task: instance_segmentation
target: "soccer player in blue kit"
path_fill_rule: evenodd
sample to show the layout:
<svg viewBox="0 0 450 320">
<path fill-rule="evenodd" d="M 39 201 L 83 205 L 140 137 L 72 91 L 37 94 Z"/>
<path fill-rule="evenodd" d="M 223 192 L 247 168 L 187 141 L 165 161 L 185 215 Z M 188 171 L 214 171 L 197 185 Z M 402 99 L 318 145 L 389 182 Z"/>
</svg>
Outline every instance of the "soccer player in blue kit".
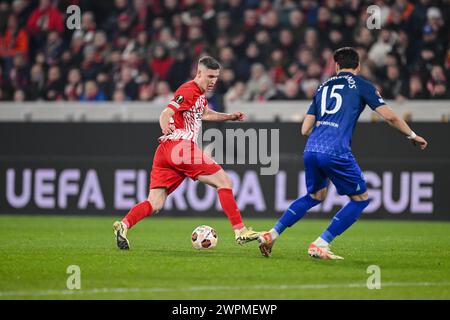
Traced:
<svg viewBox="0 0 450 320">
<path fill-rule="evenodd" d="M 304 152 L 304 159 L 307 194 L 293 202 L 270 231 L 261 233 L 259 238 L 261 254 L 266 257 L 270 256 L 274 242 L 287 227 L 291 227 L 304 216 L 307 211 L 322 202 L 327 194 L 328 178 L 334 184 L 339 195 L 346 195 L 350 197 L 350 201 L 337 213 L 325 231 L 309 246 L 308 253 L 311 257 L 322 259 L 344 259 L 330 251 L 330 244 L 336 236 L 340 235 L 355 222 L 369 203 L 369 199 L 363 175 L 351 151 L 351 138 L 358 119 L 366 105 L 379 114 L 393 127 L 401 132 L 414 144 L 418 144 L 421 149 L 425 149 L 428 141 L 413 132 L 410 128 L 383 100 L 373 85 L 358 75 L 360 66 L 358 53 L 352 48 L 344 47 L 335 51 L 334 56 L 336 75 L 325 82 L 318 88 L 302 125 L 302 135 L 309 136 Z"/>
</svg>

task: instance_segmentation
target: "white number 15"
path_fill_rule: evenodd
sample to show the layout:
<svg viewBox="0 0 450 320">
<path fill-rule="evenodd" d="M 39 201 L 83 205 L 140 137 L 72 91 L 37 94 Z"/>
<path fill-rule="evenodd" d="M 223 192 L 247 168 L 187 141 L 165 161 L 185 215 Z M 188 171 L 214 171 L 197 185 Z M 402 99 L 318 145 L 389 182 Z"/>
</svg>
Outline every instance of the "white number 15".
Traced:
<svg viewBox="0 0 450 320">
<path fill-rule="evenodd" d="M 334 85 L 331 90 L 330 95 L 330 99 L 335 97 L 336 101 L 335 106 L 332 110 L 328 110 L 326 109 L 327 105 L 326 105 L 328 89 L 330 87 L 326 86 L 324 87 L 322 92 L 321 101 L 321 115 L 322 117 L 325 113 L 332 114 L 337 113 L 341 107 L 342 105 L 342 96 L 338 93 L 334 91 L 337 89 L 343 89 L 345 85 Z"/>
</svg>

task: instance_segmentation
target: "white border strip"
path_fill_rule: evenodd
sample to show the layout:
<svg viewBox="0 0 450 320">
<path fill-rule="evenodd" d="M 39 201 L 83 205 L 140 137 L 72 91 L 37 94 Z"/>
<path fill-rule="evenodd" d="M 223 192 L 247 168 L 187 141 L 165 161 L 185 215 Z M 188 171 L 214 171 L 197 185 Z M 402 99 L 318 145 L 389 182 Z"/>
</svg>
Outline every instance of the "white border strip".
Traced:
<svg viewBox="0 0 450 320">
<path fill-rule="evenodd" d="M 246 286 L 241 287 L 237 286 L 206 286 L 179 288 L 99 288 L 84 290 L 52 290 L 30 291 L 8 291 L 0 292 L 0 297 L 38 296 L 67 295 L 72 295 L 112 293 L 140 293 L 177 292 L 211 291 L 251 290 L 296 290 L 319 289 L 342 288 L 366 288 L 366 284 L 356 283 L 352 283 L 348 284 L 316 284 L 294 285 L 268 285 Z M 385 287 L 435 287 L 450 286 L 450 282 L 387 282 L 381 284 L 382 288 Z"/>
</svg>

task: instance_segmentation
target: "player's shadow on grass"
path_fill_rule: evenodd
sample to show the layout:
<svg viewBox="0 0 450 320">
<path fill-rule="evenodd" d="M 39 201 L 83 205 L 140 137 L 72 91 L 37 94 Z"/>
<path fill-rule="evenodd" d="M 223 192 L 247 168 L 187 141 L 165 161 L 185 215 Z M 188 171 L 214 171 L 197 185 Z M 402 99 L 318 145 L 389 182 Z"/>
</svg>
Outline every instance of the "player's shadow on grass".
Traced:
<svg viewBox="0 0 450 320">
<path fill-rule="evenodd" d="M 366 268 L 367 266 L 377 264 L 376 262 L 372 262 L 369 260 L 346 258 L 343 260 L 323 260 L 307 257 L 311 262 L 312 263 L 318 263 L 322 266 L 329 267 L 333 267 L 337 265 L 349 267 L 362 268 Z M 306 258 L 302 260 L 307 260 Z"/>
<path fill-rule="evenodd" d="M 191 258 L 197 256 L 201 258 L 216 258 L 220 257 L 222 258 L 239 257 L 248 258 L 249 256 L 248 252 L 244 251 L 240 253 L 234 251 L 230 253 L 229 251 L 220 251 L 212 249 L 210 250 L 200 250 L 188 249 L 184 250 L 168 249 L 143 248 L 143 252 L 148 253 L 154 253 L 159 255 L 157 256 L 178 257 L 186 257 Z M 255 254 L 256 257 L 259 257 L 259 255 Z"/>
</svg>

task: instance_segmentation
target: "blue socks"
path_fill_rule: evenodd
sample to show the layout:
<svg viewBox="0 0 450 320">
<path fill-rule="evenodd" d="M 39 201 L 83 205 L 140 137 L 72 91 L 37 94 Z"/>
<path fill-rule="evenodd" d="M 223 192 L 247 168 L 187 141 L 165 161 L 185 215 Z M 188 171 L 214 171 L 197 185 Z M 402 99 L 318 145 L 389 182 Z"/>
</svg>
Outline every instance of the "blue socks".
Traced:
<svg viewBox="0 0 450 320">
<path fill-rule="evenodd" d="M 308 194 L 294 201 L 284 213 L 277 223 L 275 224 L 274 229 L 280 234 L 288 227 L 290 227 L 302 218 L 308 210 L 320 203 L 321 201 L 314 199 Z"/>
<path fill-rule="evenodd" d="M 349 228 L 360 216 L 363 210 L 367 207 L 371 200 L 357 201 L 352 200 L 340 210 L 339 210 L 326 230 L 322 233 L 321 238 L 329 243 L 337 236 L 341 234 Z M 275 225 L 273 229 L 280 235 L 287 227 L 291 227 L 293 225 L 303 217 L 309 209 L 319 204 L 321 201 L 314 199 L 308 194 L 296 200 L 292 203 Z"/>
<path fill-rule="evenodd" d="M 371 200 L 357 201 L 351 200 L 347 205 L 337 212 L 331 223 L 321 236 L 322 239 L 329 243 L 337 236 L 341 234 L 351 226 L 360 216 L 362 212 L 367 206 Z"/>
</svg>

